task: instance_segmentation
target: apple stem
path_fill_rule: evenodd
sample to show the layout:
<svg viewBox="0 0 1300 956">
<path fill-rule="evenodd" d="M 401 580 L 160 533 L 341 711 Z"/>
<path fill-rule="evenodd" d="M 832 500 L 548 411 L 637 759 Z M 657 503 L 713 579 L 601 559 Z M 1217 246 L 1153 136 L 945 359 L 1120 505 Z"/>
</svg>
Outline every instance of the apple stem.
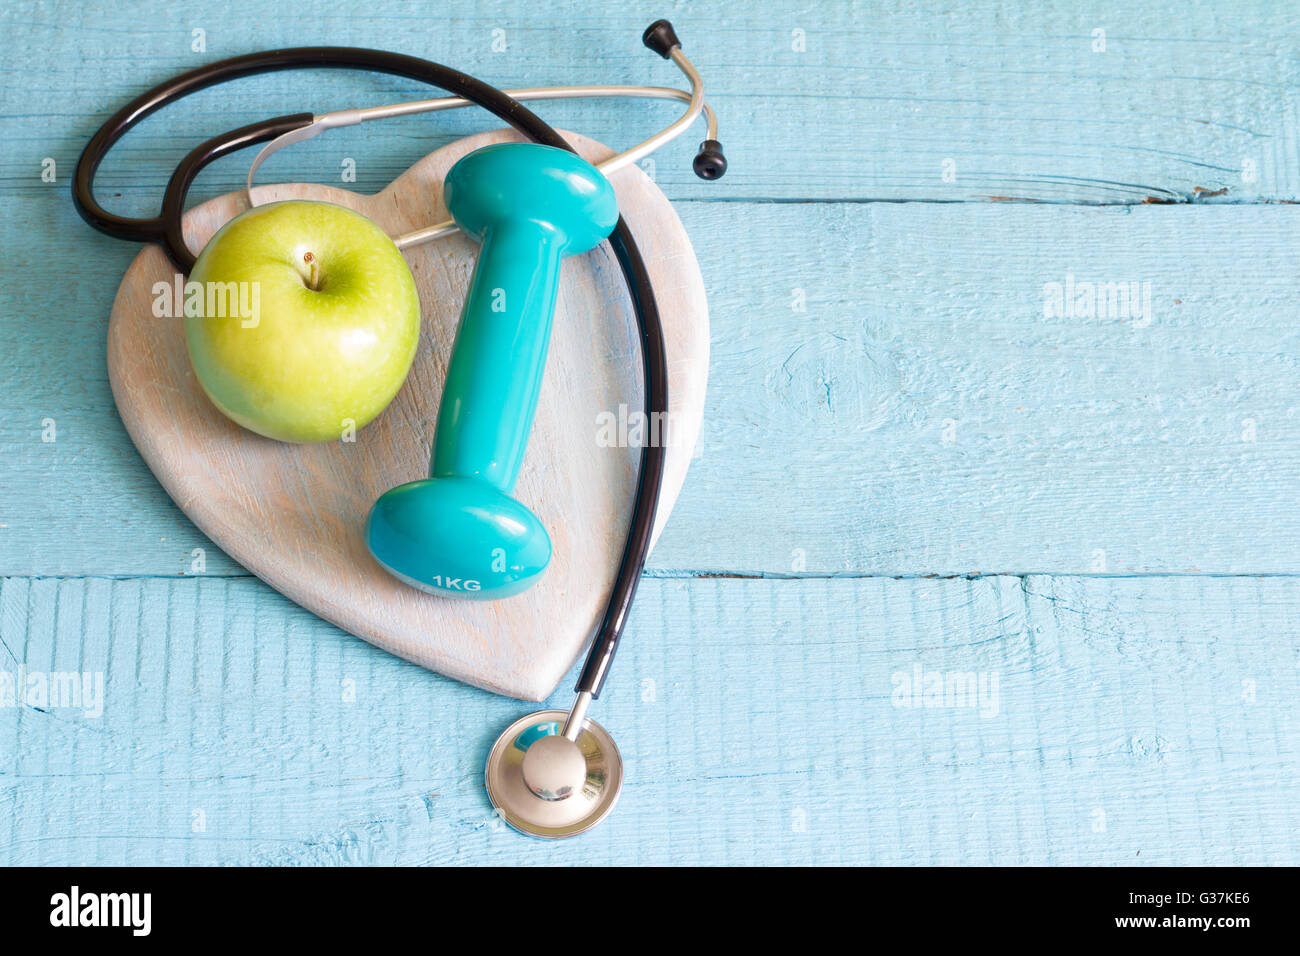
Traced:
<svg viewBox="0 0 1300 956">
<path fill-rule="evenodd" d="M 304 262 L 310 267 L 310 273 L 308 283 L 308 287 L 314 291 L 318 290 L 319 286 L 319 264 L 313 252 L 308 251 L 304 255 Z"/>
</svg>

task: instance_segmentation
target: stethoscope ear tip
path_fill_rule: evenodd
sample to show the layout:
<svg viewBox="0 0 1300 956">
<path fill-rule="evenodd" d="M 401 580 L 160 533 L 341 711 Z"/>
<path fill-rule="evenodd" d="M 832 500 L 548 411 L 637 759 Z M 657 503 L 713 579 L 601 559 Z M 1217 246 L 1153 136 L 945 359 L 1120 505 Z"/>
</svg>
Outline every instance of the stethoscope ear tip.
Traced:
<svg viewBox="0 0 1300 956">
<path fill-rule="evenodd" d="M 710 139 L 704 141 L 700 144 L 699 151 L 693 161 L 693 167 L 697 176 L 704 180 L 711 181 L 719 179 L 726 173 L 728 166 L 720 141 Z"/>
<path fill-rule="evenodd" d="M 669 58 L 673 49 L 681 45 L 672 25 L 667 19 L 659 19 L 649 25 L 644 32 L 642 39 L 644 45 L 665 59 Z"/>
</svg>

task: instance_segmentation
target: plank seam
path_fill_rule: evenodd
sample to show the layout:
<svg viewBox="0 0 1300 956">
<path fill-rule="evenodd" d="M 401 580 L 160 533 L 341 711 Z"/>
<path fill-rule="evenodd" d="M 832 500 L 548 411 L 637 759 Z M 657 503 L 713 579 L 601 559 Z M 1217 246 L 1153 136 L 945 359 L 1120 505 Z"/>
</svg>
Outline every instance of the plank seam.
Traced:
<svg viewBox="0 0 1300 956">
<path fill-rule="evenodd" d="M 645 569 L 643 578 L 659 580 L 769 580 L 773 581 L 826 580 L 910 580 L 933 581 L 1044 577 L 1067 579 L 1261 579 L 1265 578 L 1288 579 L 1300 577 L 1300 572 L 1235 572 L 1225 571 L 1114 573 L 1037 570 L 938 573 L 827 572 L 821 573 L 739 572 L 679 569 Z M 113 573 L 96 574 L 0 574 L 0 580 L 27 581 L 103 580 L 116 581 L 166 580 L 170 581 L 256 579 L 250 572 L 231 571 L 206 573 L 202 575 Z"/>
</svg>

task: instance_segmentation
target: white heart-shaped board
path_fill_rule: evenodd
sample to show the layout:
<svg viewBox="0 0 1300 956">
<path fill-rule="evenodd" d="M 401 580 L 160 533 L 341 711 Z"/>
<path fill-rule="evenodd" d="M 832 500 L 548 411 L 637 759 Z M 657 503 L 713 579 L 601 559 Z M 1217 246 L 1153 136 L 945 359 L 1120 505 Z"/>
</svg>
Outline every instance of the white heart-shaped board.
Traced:
<svg viewBox="0 0 1300 956">
<path fill-rule="evenodd" d="M 565 262 L 548 359 L 534 426 L 515 496 L 541 518 L 553 542 L 553 560 L 537 585 L 519 596 L 493 602 L 461 601 L 425 594 L 391 578 L 370 556 L 363 538 L 364 518 L 379 495 L 398 484 L 426 476 L 439 397 L 478 246 L 458 234 L 405 251 L 422 300 L 422 330 L 418 353 L 404 387 L 386 411 L 349 441 L 290 446 L 237 427 L 214 408 L 197 384 L 187 353 L 183 318 L 154 317 L 155 283 L 175 281 L 175 269 L 158 246 L 149 246 L 133 261 L 116 296 L 108 333 L 108 370 L 117 408 L 138 450 L 166 490 L 195 524 L 235 560 L 298 604 L 380 648 L 450 677 L 512 697 L 541 701 L 549 695 L 595 633 L 619 563 L 631 514 L 640 449 L 634 444 L 643 400 L 635 318 L 616 259 L 607 245 Z M 704 286 L 690 242 L 669 201 L 641 170 L 630 166 L 610 176 L 623 213 L 647 262 L 665 329 L 669 374 L 668 455 L 655 535 L 662 529 L 683 483 L 701 423 L 707 376 L 709 333 Z M 447 219 L 441 196 L 444 175 L 459 158 L 480 146 L 523 138 L 504 129 L 464 139 L 428 155 L 380 193 L 368 196 L 321 185 L 291 184 L 256 188 L 257 202 L 316 198 L 354 208 L 394 235 Z M 233 193 L 208 201 L 185 214 L 186 240 L 197 251 L 222 224 L 248 207 L 245 193 Z M 598 162 L 613 151 L 578 134 L 562 134 L 587 159 Z M 624 430 L 609 422 L 625 422 L 629 442 L 610 444 Z"/>
</svg>

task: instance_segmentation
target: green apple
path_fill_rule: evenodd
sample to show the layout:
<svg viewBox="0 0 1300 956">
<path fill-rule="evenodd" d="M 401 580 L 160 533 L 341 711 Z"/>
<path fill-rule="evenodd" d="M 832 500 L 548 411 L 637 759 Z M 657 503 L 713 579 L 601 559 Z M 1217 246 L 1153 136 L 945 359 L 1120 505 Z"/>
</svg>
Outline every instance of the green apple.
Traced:
<svg viewBox="0 0 1300 956">
<path fill-rule="evenodd" d="M 419 298 L 408 266 L 392 240 L 369 219 L 344 207 L 322 202 L 288 201 L 256 207 L 232 219 L 211 239 L 198 258 L 187 285 L 186 336 L 190 357 L 200 385 L 218 409 L 245 428 L 283 442 L 333 441 L 373 420 L 393 399 L 407 375 L 417 347 L 420 324 Z M 189 307 L 194 282 L 205 291 L 201 306 Z"/>
</svg>

